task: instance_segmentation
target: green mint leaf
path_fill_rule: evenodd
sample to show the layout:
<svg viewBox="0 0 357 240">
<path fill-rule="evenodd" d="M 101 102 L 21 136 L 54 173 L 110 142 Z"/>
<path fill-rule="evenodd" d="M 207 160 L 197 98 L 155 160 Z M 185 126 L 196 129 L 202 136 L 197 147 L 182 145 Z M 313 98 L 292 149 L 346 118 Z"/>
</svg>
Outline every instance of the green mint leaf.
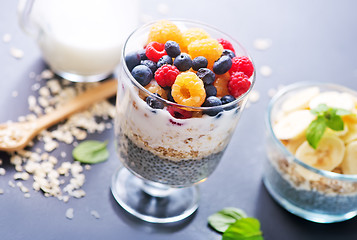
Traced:
<svg viewBox="0 0 357 240">
<path fill-rule="evenodd" d="M 324 117 L 319 116 L 316 120 L 312 121 L 308 127 L 306 133 L 306 138 L 310 146 L 315 149 L 317 148 L 318 144 L 322 137 L 327 127 L 326 120 Z"/>
<path fill-rule="evenodd" d="M 247 217 L 246 213 L 242 210 L 237 208 L 230 207 L 226 208 L 225 208 L 218 212 L 209 216 L 208 221 L 209 225 L 214 229 L 219 232 L 223 232 L 227 230 L 229 226 L 236 222 L 238 220 L 242 218 L 246 218 Z"/>
<path fill-rule="evenodd" d="M 341 116 L 351 115 L 352 113 L 353 112 L 344 109 L 338 108 L 336 110 L 336 115 Z"/>
<path fill-rule="evenodd" d="M 222 240 L 263 240 L 262 231 L 261 233 L 259 220 L 258 220 L 254 218 L 241 218 L 234 223 L 225 231 L 223 235 Z"/>
<path fill-rule="evenodd" d="M 342 131 L 344 128 L 344 123 L 342 119 L 339 115 L 333 114 L 335 115 L 331 115 L 329 119 L 326 122 L 327 127 L 328 127 L 333 130 L 336 131 Z"/>
<path fill-rule="evenodd" d="M 329 107 L 325 104 L 320 104 L 315 108 L 310 110 L 312 114 L 313 113 L 315 115 L 320 116 L 318 115 L 323 115 L 327 110 L 328 112 Z"/>
<path fill-rule="evenodd" d="M 106 147 L 107 145 L 107 140 L 106 142 L 102 142 L 93 140 L 88 140 L 82 142 L 76 147 L 73 149 L 72 154 L 75 160 L 76 160 L 82 163 L 93 164 L 97 163 L 102 162 L 108 159 L 109 155 L 109 153 Z"/>
</svg>

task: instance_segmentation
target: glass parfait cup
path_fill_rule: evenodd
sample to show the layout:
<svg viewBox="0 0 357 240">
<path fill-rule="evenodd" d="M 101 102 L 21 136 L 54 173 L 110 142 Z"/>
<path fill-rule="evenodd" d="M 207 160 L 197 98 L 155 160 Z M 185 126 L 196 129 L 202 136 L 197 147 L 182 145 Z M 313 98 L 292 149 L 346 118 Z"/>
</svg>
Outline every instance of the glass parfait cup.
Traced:
<svg viewBox="0 0 357 240">
<path fill-rule="evenodd" d="M 250 79 L 252 83 L 249 90 L 234 101 L 224 105 L 215 107 L 191 107 L 180 105 L 157 96 L 138 83 L 132 76 L 124 60 L 119 66 L 117 99 L 116 106 L 117 114 L 115 122 L 115 137 L 118 156 L 122 164 L 113 176 L 111 188 L 114 197 L 121 206 L 128 212 L 145 221 L 156 223 L 166 223 L 179 221 L 191 215 L 198 208 L 199 192 L 197 184 L 205 181 L 218 165 L 235 129 L 244 108 L 249 93 L 255 83 L 255 72 Z M 203 24 L 185 20 L 171 21 L 182 29 L 191 28 L 202 28 L 213 38 L 224 38 L 230 41 L 234 46 L 238 56 L 248 55 L 238 42 L 229 36 L 218 30 Z M 141 49 L 146 43 L 150 28 L 155 23 L 150 23 L 134 31 L 128 38 L 123 47 L 122 55 L 123 60 L 128 53 Z M 164 109 L 153 109 L 144 100 L 149 96 L 164 105 Z M 181 118 L 184 113 L 190 114 L 189 118 Z M 206 111 L 218 113 L 208 115 Z"/>
</svg>

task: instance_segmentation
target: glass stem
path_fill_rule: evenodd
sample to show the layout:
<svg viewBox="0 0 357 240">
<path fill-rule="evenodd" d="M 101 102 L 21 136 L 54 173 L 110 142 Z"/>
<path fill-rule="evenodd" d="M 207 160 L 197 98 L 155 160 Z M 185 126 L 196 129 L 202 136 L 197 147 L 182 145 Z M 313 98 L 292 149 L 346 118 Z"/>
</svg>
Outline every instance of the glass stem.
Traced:
<svg viewBox="0 0 357 240">
<path fill-rule="evenodd" d="M 158 183 L 146 181 L 143 181 L 142 190 L 153 197 L 165 197 L 169 195 L 174 189 L 165 185 Z"/>
</svg>

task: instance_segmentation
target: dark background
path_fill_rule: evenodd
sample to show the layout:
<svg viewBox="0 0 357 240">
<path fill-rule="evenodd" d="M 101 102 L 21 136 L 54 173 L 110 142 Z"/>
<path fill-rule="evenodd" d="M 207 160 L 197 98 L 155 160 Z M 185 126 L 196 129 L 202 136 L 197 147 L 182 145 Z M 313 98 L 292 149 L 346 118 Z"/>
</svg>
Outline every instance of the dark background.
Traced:
<svg viewBox="0 0 357 240">
<path fill-rule="evenodd" d="M 357 1 L 345 1 L 325 0 L 297 1 L 276 0 L 272 1 L 247 0 L 193 1 L 186 0 L 174 1 L 141 0 L 139 12 L 141 20 L 150 18 L 187 18 L 199 20 L 217 27 L 239 40 L 252 56 L 258 71 L 256 85 L 254 89 L 260 93 L 260 100 L 246 109 L 220 165 L 211 177 L 201 185 L 201 200 L 199 209 L 191 218 L 182 223 L 174 225 L 158 225 L 144 223 L 126 214 L 112 197 L 109 187 L 112 174 L 119 164 L 113 146 L 113 134 L 110 130 L 100 135 L 92 134 L 89 138 L 102 140 L 109 139 L 111 156 L 108 161 L 93 166 L 86 174 L 86 182 L 83 188 L 87 195 L 81 199 L 72 199 L 66 204 L 54 198 L 46 198 L 41 193 L 30 190 L 31 198 L 26 199 L 18 188 L 10 188 L 7 183 L 12 177 L 15 170 L 8 162 L 8 155 L 0 152 L 7 174 L 0 177 L 0 188 L 4 189 L 4 194 L 0 196 L 0 223 L 1 239 L 131 239 L 209 240 L 220 239 L 220 235 L 207 226 L 207 216 L 227 206 L 242 208 L 250 215 L 259 219 L 266 240 L 350 239 L 357 239 L 356 219 L 334 224 L 315 224 L 299 218 L 287 212 L 274 202 L 262 184 L 263 164 L 266 159 L 264 148 L 264 116 L 269 99 L 268 90 L 299 81 L 313 81 L 337 83 L 357 90 Z M 32 92 L 31 87 L 36 81 L 28 77 L 30 72 L 41 73 L 46 67 L 34 41 L 22 33 L 18 25 L 16 13 L 17 1 L 2 0 L 0 4 L 0 38 L 6 33 L 13 35 L 10 43 L 0 42 L 0 122 L 16 120 L 18 116 L 28 113 L 27 98 Z M 272 47 L 262 52 L 254 48 L 253 41 L 258 38 L 268 38 L 272 40 Z M 22 49 L 26 55 L 19 61 L 10 55 L 10 46 Z M 274 73 L 269 77 L 262 76 L 258 70 L 264 65 L 270 66 Z M 52 154 L 58 156 L 62 150 L 66 152 L 70 161 L 72 146 L 62 146 Z M 74 208 L 74 217 L 71 221 L 64 216 L 69 207 Z M 157 9 L 160 2 L 168 6 L 168 12 Z M 101 217 L 97 219 L 90 215 L 90 210 L 97 210 Z M 12 91 L 17 91 L 20 95 L 15 98 L 11 96 Z"/>
</svg>

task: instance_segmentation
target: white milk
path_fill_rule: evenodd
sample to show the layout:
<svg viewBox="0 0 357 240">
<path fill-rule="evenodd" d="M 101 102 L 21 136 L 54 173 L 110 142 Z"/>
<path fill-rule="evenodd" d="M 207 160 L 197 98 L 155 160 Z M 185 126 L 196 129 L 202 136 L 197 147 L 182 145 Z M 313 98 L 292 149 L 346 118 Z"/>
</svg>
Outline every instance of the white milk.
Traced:
<svg viewBox="0 0 357 240">
<path fill-rule="evenodd" d="M 45 60 L 56 73 L 70 73 L 85 76 L 107 75 L 111 73 L 120 61 L 121 47 L 123 42 L 130 32 L 134 30 L 138 23 L 137 8 L 137 2 L 133 0 L 129 1 L 115 0 L 40 0 L 35 2 L 32 14 L 32 21 L 39 27 L 40 31 L 37 39 Z"/>
</svg>

